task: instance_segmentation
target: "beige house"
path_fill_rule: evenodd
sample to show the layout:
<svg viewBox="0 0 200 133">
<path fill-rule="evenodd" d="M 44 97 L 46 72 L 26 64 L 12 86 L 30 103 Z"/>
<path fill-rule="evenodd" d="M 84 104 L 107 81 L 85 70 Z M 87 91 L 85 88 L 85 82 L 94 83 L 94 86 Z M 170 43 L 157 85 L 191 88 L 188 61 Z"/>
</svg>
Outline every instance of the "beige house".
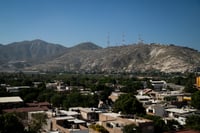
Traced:
<svg viewBox="0 0 200 133">
<path fill-rule="evenodd" d="M 153 122 L 151 120 L 140 118 L 122 118 L 124 117 L 117 113 L 101 113 L 99 117 L 99 122 L 105 129 L 109 131 L 109 133 L 123 133 L 123 128 L 126 124 L 127 125 L 133 124 L 137 126 L 141 129 L 142 133 L 154 133 L 154 129 Z"/>
<path fill-rule="evenodd" d="M 101 111 L 96 108 L 91 108 L 77 107 L 73 107 L 68 109 L 71 111 L 76 111 L 80 113 L 81 118 L 87 121 L 94 122 L 94 121 L 98 121 L 99 119 L 99 113 L 103 112 Z"/>
</svg>

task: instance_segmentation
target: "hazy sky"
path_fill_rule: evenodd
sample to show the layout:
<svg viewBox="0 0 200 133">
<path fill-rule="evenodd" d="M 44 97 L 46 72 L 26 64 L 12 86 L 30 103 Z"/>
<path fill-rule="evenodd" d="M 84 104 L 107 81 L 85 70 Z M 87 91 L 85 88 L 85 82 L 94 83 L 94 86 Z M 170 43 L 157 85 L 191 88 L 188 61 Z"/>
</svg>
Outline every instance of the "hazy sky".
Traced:
<svg viewBox="0 0 200 133">
<path fill-rule="evenodd" d="M 40 39 L 50 42 L 64 45 L 68 47 L 75 45 L 81 42 L 90 41 L 95 43 L 106 48 L 109 33 L 109 37 L 110 45 L 121 45 L 124 38 L 126 44 L 137 43 L 139 36 L 143 39 L 145 43 L 149 43 L 174 44 L 186 46 L 200 50 L 200 0 L 0 0 L 0 43 L 6 44 L 17 41 Z"/>
</svg>

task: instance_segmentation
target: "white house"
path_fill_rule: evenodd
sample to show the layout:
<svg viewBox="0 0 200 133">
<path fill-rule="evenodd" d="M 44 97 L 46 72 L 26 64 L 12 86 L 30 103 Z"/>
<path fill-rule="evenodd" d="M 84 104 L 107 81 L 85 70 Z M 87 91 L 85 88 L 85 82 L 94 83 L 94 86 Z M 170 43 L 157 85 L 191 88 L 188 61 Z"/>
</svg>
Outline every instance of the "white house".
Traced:
<svg viewBox="0 0 200 133">
<path fill-rule="evenodd" d="M 169 108 L 164 110 L 166 111 L 166 112 L 169 118 L 173 118 L 173 119 L 178 121 L 181 125 L 185 125 L 186 123 L 187 116 L 194 114 L 194 113 L 198 111 L 196 109 L 184 108 L 178 109 L 180 108 Z"/>
</svg>

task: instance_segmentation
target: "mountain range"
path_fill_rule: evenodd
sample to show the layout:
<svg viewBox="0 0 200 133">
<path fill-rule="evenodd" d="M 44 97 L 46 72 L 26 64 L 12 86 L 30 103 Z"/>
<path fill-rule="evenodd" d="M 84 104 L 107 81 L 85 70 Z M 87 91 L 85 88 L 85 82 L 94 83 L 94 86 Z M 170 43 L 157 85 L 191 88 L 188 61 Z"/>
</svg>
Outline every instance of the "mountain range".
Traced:
<svg viewBox="0 0 200 133">
<path fill-rule="evenodd" d="M 148 44 L 134 44 L 122 46 L 115 46 L 111 47 L 103 48 L 93 43 L 89 42 L 81 43 L 72 47 L 68 48 L 58 44 L 49 43 L 45 41 L 36 39 L 38 40 L 28 41 L 16 42 L 6 45 L 0 45 L 0 71 L 11 71 L 9 70 L 17 71 L 24 71 L 22 70 L 31 71 L 61 71 L 88 72 L 139 72 L 151 71 L 174 72 L 184 72 L 193 70 L 199 66 L 200 66 L 200 52 L 196 50 L 187 47 L 183 47 L 174 45 Z"/>
</svg>

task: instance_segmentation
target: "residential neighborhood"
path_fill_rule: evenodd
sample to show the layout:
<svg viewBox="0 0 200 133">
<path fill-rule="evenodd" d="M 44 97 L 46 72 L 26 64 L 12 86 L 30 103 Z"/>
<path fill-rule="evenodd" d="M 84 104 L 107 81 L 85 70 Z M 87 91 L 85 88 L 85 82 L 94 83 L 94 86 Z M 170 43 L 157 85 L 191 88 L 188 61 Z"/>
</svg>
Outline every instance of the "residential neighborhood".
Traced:
<svg viewBox="0 0 200 133">
<path fill-rule="evenodd" d="M 200 0 L 0 0 L 0 133 L 200 133 Z"/>
<path fill-rule="evenodd" d="M 51 78 L 52 82 L 44 82 L 44 80 L 33 82 L 28 86 L 25 84 L 21 86 L 13 86 L 1 80 L 1 88 L 0 107 L 1 115 L 10 114 L 15 114 L 23 124 L 26 131 L 31 131 L 34 122 L 43 120 L 36 120 L 43 118 L 44 122 L 40 123 L 40 127 L 37 132 L 48 133 L 107 133 L 105 132 L 114 133 L 123 133 L 130 132 L 127 127 L 132 126 L 133 132 L 147 133 L 166 132 L 174 132 L 189 131 L 200 132 L 188 127 L 188 118 L 195 116 L 200 117 L 200 112 L 198 107 L 193 106 L 192 101 L 193 94 L 185 91 L 185 86 L 177 85 L 174 83 L 169 83 L 164 80 L 143 79 L 139 81 L 133 78 L 123 79 L 123 81 L 117 81 L 113 82 L 113 77 L 101 76 L 98 81 L 97 78 L 90 78 L 86 77 L 86 80 L 82 80 L 85 84 L 73 83 L 75 78 L 72 76 L 74 80 L 66 81 L 66 79 Z M 136 86 L 135 91 L 133 91 L 134 87 L 129 91 L 122 89 L 127 86 L 124 84 L 125 80 L 133 82 L 132 86 Z M 200 86 L 199 77 L 196 77 L 195 82 L 192 86 L 196 88 L 194 93 L 198 92 L 198 86 Z M 96 85 L 90 88 L 86 85 L 89 80 L 94 80 Z M 155 119 L 161 120 L 165 126 L 156 125 Z M 102 82 L 100 86 L 96 86 L 100 82 Z M 134 83 L 140 84 L 137 87 Z M 76 76 L 76 80 L 80 79 Z M 3 96 L 4 93 L 8 96 Z M 108 91 L 109 89 L 109 93 L 104 93 Z M 37 97 L 35 97 L 36 93 L 37 92 Z M 62 99 L 67 99 L 63 101 Z"/>
</svg>

